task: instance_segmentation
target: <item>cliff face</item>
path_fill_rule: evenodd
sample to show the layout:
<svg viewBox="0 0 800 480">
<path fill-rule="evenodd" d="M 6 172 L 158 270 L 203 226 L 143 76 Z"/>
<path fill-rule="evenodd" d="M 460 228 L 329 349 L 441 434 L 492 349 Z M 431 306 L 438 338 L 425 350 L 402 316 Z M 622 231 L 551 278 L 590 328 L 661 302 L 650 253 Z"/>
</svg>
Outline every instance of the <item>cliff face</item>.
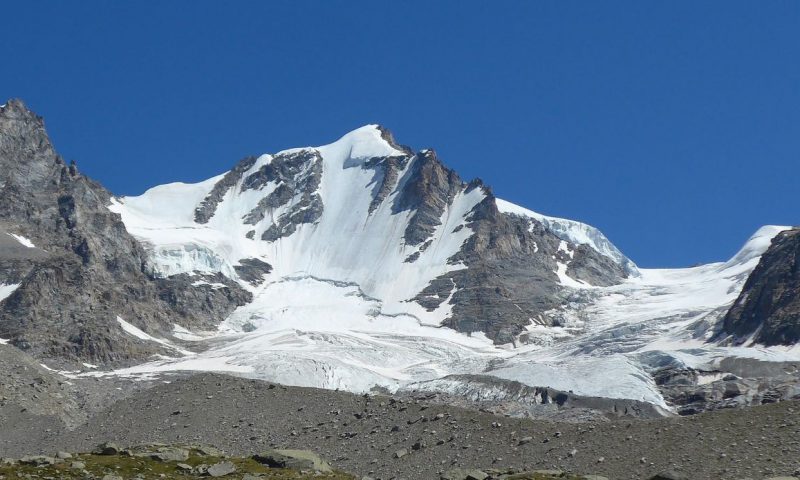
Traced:
<svg viewBox="0 0 800 480">
<path fill-rule="evenodd" d="M 749 340 L 759 344 L 770 345 L 785 345 L 797 343 L 800 339 L 800 228 L 794 228 L 780 233 L 774 238 L 770 247 L 763 255 L 759 263 L 750 275 L 741 293 L 725 317 L 723 325 L 724 332 L 732 336 L 734 341 L 740 343 Z"/>
<path fill-rule="evenodd" d="M 232 302 L 216 301 L 214 311 L 196 308 L 188 315 L 186 304 L 206 305 L 205 299 L 183 300 L 179 309 L 173 300 L 187 284 L 180 279 L 155 279 L 147 273 L 147 255 L 141 246 L 126 230 L 118 215 L 108 210 L 111 194 L 101 186 L 80 173 L 75 165 L 67 165 L 55 151 L 46 133 L 43 120 L 31 112 L 20 101 L 11 100 L 0 110 L 0 281 L 10 294 L 0 305 L 0 338 L 10 339 L 12 344 L 37 356 L 104 363 L 119 363 L 147 358 L 152 354 L 171 350 L 156 342 L 145 342 L 125 332 L 117 317 L 157 336 L 170 334 L 174 323 L 196 322 L 226 315 L 245 295 L 238 293 Z M 191 296 L 207 296 L 201 291 L 192 291 Z M 209 289 L 208 295 L 223 297 Z"/>
</svg>

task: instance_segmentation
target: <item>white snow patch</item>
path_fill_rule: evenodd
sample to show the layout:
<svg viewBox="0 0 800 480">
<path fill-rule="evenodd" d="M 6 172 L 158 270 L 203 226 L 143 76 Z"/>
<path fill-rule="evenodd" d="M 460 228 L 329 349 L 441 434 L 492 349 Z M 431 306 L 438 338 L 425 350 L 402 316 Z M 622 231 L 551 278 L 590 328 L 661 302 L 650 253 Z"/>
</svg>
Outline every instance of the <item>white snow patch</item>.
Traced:
<svg viewBox="0 0 800 480">
<path fill-rule="evenodd" d="M 213 287 L 211 288 L 216 290 L 217 289 L 224 288 L 228 287 L 225 284 L 217 282 L 211 283 L 204 281 L 198 280 L 200 281 L 196 281 L 191 284 L 193 286 L 200 286 L 207 285 Z"/>
<path fill-rule="evenodd" d="M 202 332 L 198 333 L 192 332 L 178 324 L 173 324 L 173 336 L 181 340 L 188 341 L 199 341 L 212 336 L 217 332 Z"/>
<path fill-rule="evenodd" d="M 10 236 L 17 240 L 19 243 L 28 248 L 35 248 L 35 246 L 32 241 L 25 237 L 21 235 L 10 233 L 6 234 Z"/>
<path fill-rule="evenodd" d="M 594 288 L 594 287 L 579 280 L 574 279 L 567 274 L 568 265 L 571 261 L 565 263 L 554 257 L 556 260 L 557 266 L 556 273 L 559 279 L 559 281 L 562 285 L 573 288 Z M 574 251 L 569 249 L 567 241 L 561 240 L 559 244 L 558 251 L 566 254 L 571 260 L 574 256 Z"/>
<path fill-rule="evenodd" d="M 0 284 L 0 301 L 2 301 L 10 296 L 21 284 Z"/>
<path fill-rule="evenodd" d="M 115 318 L 125 332 L 133 336 L 142 340 L 158 343 L 176 351 L 184 355 L 194 355 L 194 352 L 185 350 L 165 340 L 154 337 L 146 333 L 140 329 L 118 316 Z"/>
</svg>

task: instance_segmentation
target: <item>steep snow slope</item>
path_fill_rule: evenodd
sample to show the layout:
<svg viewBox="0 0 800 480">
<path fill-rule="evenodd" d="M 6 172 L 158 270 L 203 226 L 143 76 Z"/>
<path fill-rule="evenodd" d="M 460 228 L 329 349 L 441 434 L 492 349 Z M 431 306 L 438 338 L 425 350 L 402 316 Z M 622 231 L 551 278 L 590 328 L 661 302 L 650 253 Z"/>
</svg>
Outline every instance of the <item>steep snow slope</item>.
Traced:
<svg viewBox="0 0 800 480">
<path fill-rule="evenodd" d="M 241 219 L 258 206 L 259 201 L 277 188 L 276 183 L 269 183 L 261 189 L 247 189 L 241 182 L 227 194 L 208 224 L 199 224 L 194 221 L 194 210 L 222 177 L 216 177 L 195 185 L 173 184 L 157 187 L 138 197 L 127 197 L 113 203 L 112 210 L 121 214 L 128 230 L 154 247 L 154 266 L 162 274 L 220 271 L 233 278 L 239 278 L 233 267 L 243 258 L 259 258 L 274 267 L 270 278 L 309 277 L 356 283 L 365 294 L 391 302 L 403 301 L 413 297 L 433 279 L 460 266 L 448 264 L 447 260 L 458 251 L 471 232 L 465 225 L 465 217 L 485 196 L 478 188 L 460 192 L 442 215 L 441 224 L 432 237 L 432 245 L 421 253 L 415 262 L 404 262 L 420 248 L 405 243 L 402 238 L 413 211 L 392 212 L 392 201 L 398 190 L 372 212 L 373 190 L 377 180 L 375 171 L 362 167 L 369 159 L 408 155 L 387 143 L 376 126 L 365 126 L 348 134 L 335 143 L 317 148 L 322 160 L 321 181 L 315 193 L 320 195 L 325 210 L 317 222 L 300 224 L 292 235 L 267 243 L 259 239 L 272 222 L 263 222 L 256 226 L 243 223 Z M 293 149 L 273 155 L 262 155 L 242 176 L 242 180 L 270 163 L 275 157 L 304 151 Z M 286 214 L 287 207 L 280 207 L 268 213 L 273 221 Z M 400 184 L 407 177 L 412 164 L 408 163 L 399 173 Z"/>
</svg>

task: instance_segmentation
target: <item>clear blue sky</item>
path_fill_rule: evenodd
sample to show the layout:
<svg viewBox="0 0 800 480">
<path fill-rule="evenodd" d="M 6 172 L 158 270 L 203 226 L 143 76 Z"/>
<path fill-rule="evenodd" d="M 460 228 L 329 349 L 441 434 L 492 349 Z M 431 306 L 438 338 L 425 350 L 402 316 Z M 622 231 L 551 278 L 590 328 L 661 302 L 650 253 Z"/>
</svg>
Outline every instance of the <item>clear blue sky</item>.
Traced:
<svg viewBox="0 0 800 480">
<path fill-rule="evenodd" d="M 324 144 L 365 123 L 379 123 L 391 129 L 399 141 L 417 149 L 432 147 L 466 179 L 481 177 L 501 197 L 540 212 L 585 221 L 602 229 L 628 256 L 643 266 L 679 266 L 728 258 L 760 224 L 800 224 L 800 3 L 796 1 L 632 1 L 628 2 L 486 1 L 285 1 L 221 2 L 217 1 L 81 2 L 6 1 L 0 31 L 0 97 L 19 97 L 44 117 L 59 152 L 118 194 L 136 194 L 158 183 L 200 180 L 229 169 L 240 157 L 297 146 Z"/>
</svg>

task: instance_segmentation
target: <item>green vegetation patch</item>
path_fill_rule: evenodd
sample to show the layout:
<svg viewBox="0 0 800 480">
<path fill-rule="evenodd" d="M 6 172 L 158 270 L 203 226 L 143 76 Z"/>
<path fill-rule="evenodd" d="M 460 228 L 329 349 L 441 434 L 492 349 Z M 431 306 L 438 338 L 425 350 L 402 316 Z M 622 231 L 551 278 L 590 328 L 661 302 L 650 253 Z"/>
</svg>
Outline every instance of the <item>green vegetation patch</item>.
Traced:
<svg viewBox="0 0 800 480">
<path fill-rule="evenodd" d="M 229 457 L 213 449 L 190 447 L 154 446 L 120 450 L 108 449 L 104 455 L 102 447 L 93 453 L 73 454 L 68 458 L 48 457 L 44 456 L 26 457 L 16 460 L 4 459 L 0 464 L 0 480 L 23 479 L 77 479 L 94 478 L 100 480 L 164 479 L 219 478 L 254 480 L 259 479 L 319 479 L 352 480 L 356 477 L 339 471 L 327 472 L 288 468 L 277 468 L 266 465 L 252 458 Z"/>
</svg>

